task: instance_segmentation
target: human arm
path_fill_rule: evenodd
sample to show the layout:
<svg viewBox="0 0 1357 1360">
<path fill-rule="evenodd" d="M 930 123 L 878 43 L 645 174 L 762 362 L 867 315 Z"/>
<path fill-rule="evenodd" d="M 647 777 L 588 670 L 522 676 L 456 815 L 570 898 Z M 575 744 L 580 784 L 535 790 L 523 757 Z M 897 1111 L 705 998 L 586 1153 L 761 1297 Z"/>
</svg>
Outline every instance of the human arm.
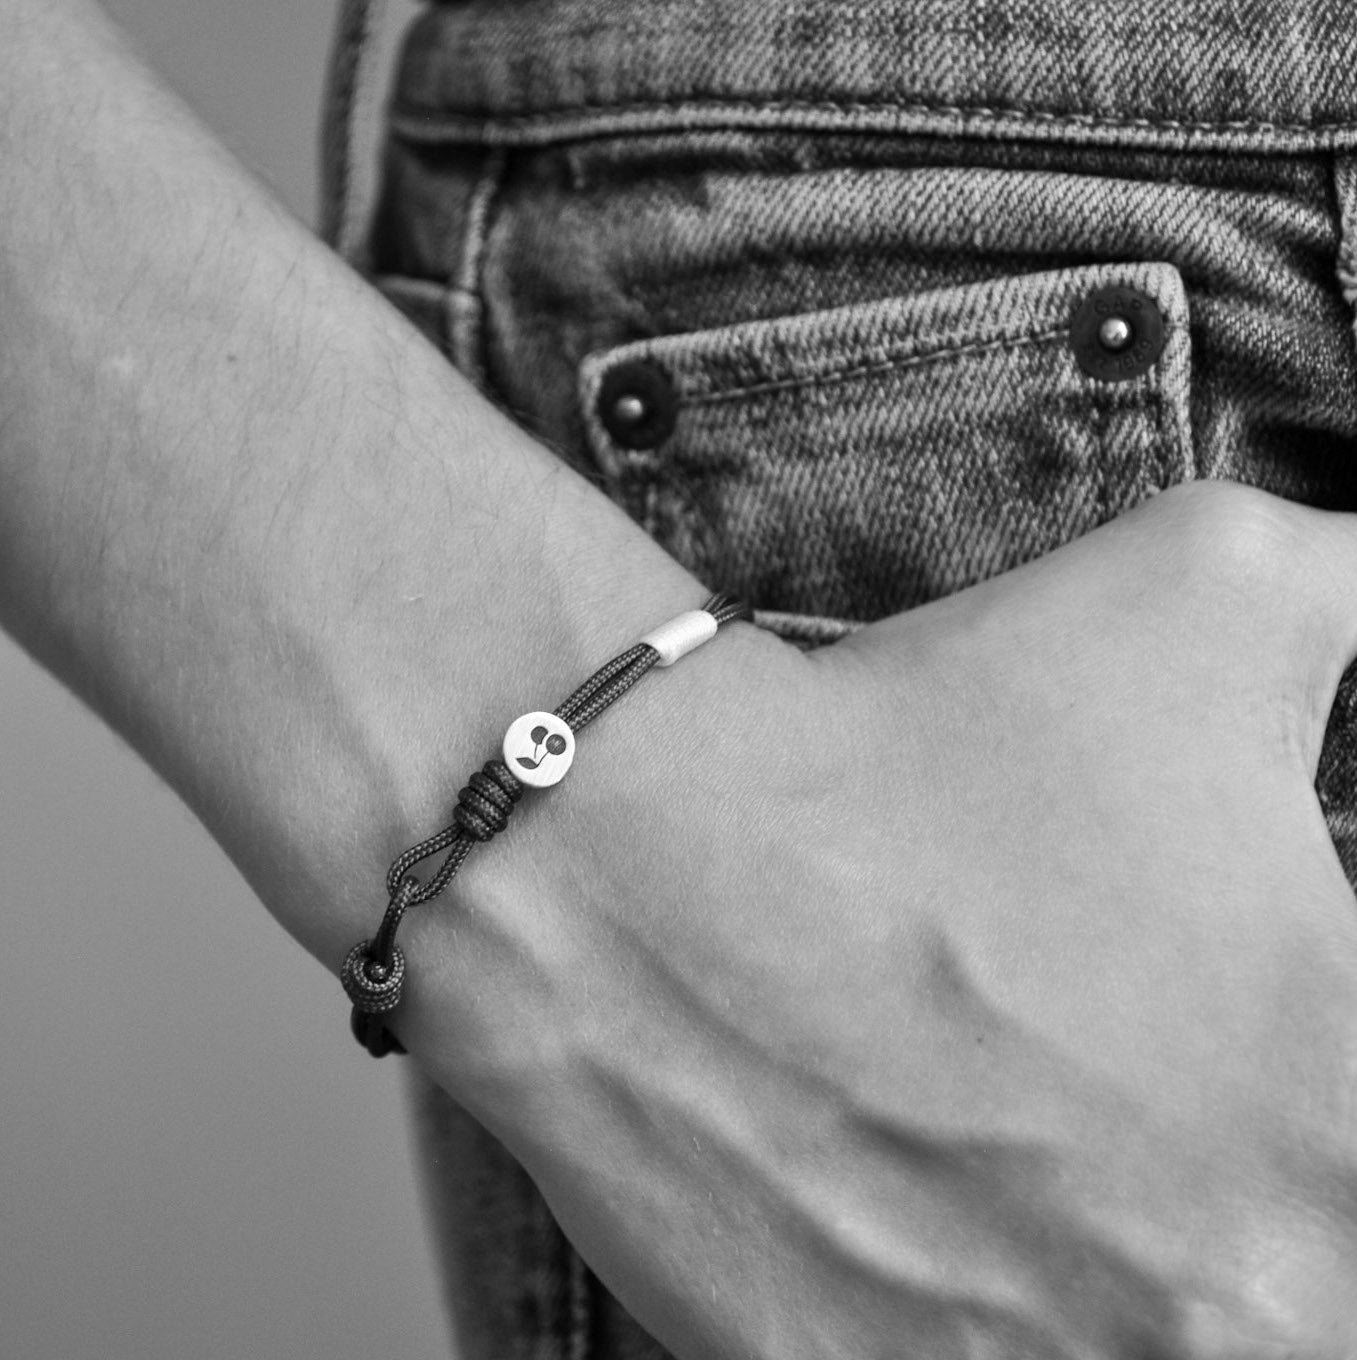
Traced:
<svg viewBox="0 0 1357 1360">
<path fill-rule="evenodd" d="M 1060 697 L 1095 732 L 1124 719 L 1127 695 L 1119 689 L 1094 703 L 1099 668 L 1145 682 L 1128 628 L 1097 630 L 1087 596 L 1055 588 L 1068 570 L 1106 588 L 1108 565 L 1135 559 L 1136 548 L 1102 551 L 969 597 L 954 608 L 976 610 L 961 629 L 962 615 L 938 608 L 812 663 L 739 629 L 664 677 L 655 677 L 587 736 L 589 763 L 549 803 L 523 809 L 516 826 L 468 867 L 464 895 L 412 922 L 419 986 L 403 1030 L 424 1060 L 526 1157 L 609 1282 L 684 1354 L 740 1353 L 764 1318 L 802 1329 L 779 1353 L 801 1353 L 813 1322 L 828 1328 L 826 1346 L 872 1354 L 870 1336 L 844 1340 L 849 1307 L 866 1288 L 881 1304 L 873 1326 L 895 1326 L 936 1355 L 967 1321 L 963 1305 L 923 1307 L 930 1285 L 882 1283 L 873 1270 L 918 1267 L 925 1235 L 919 1214 L 885 1212 L 874 1224 L 862 1207 L 934 1198 L 943 1207 L 950 1192 L 900 1154 L 854 1162 L 852 1139 L 779 1143 L 778 1125 L 851 1130 L 857 1114 L 838 1096 L 832 1101 L 834 1061 L 861 1053 L 862 1093 L 879 1099 L 908 1077 L 913 1096 L 890 1112 L 897 1126 L 941 1111 L 936 1085 L 957 1072 L 946 1118 L 984 1134 L 984 1108 L 976 1109 L 962 1052 L 941 1063 L 954 1035 L 935 992 L 899 980 L 942 954 L 927 933 L 942 918 L 952 947 L 966 962 L 1015 946 L 1003 923 L 1019 923 L 1034 940 L 1071 910 L 1063 895 L 1056 912 L 1037 850 L 1094 844 L 1075 814 L 1089 786 L 1070 783 L 1065 839 L 1015 813 L 1071 761 L 1021 687 Z M 598 628 L 574 655 L 553 640 L 539 675 L 531 659 L 540 631 L 561 627 L 556 616 L 533 617 L 530 584 L 521 597 L 504 588 L 499 617 L 461 606 L 458 584 L 501 589 L 470 550 L 459 560 L 448 522 L 510 524 L 525 503 L 540 516 L 539 487 L 516 481 L 501 460 L 477 471 L 477 445 L 448 448 L 448 438 L 484 414 L 428 354 L 405 349 L 404 331 L 385 312 L 358 325 L 348 299 L 327 279 L 310 310 L 276 305 L 292 296 L 279 282 L 260 291 L 260 334 L 281 325 L 286 342 L 207 416 L 200 389 L 217 379 L 214 365 L 137 391 L 156 418 L 192 429 L 214 453 L 225 447 L 237 472 L 225 488 L 170 456 L 154 477 L 113 463 L 110 494 L 129 481 L 141 498 L 65 502 L 64 531 L 32 547 L 9 579 L 39 580 L 54 544 L 89 540 L 101 527 L 158 524 L 167 501 L 220 534 L 184 531 L 187 548 L 148 553 L 135 571 L 98 564 L 63 578 L 49 598 L 76 612 L 54 663 L 77 680 L 91 662 L 113 690 L 153 685 L 122 720 L 116 705 L 131 700 L 96 698 L 187 790 L 251 873 L 263 897 L 297 933 L 343 921 L 341 948 L 371 928 L 377 875 L 412 827 L 441 822 L 453 787 L 487 754 L 508 716 L 550 698 L 657 618 L 694 601 L 681 572 L 682 600 L 667 601 L 647 588 L 634 620 L 618 616 L 633 578 L 629 556 L 654 551 L 630 524 L 601 542 L 608 598 L 591 601 L 588 626 Z M 1129 1028 L 1103 1062 L 1141 1040 L 1162 1057 L 1195 1019 L 1167 1004 L 1194 976 L 1157 977 L 1152 958 L 1132 947 L 1090 969 L 1088 961 L 1055 955 L 1043 998 L 1070 1031 L 1098 1016 L 1113 1027 L 1137 1015 L 1152 994 L 1165 1013 L 1152 1033 Z M 996 1314 L 995 1284 L 1019 1291 L 1016 1277 L 1071 1279 L 1069 1230 L 1063 1256 L 1011 1239 L 1017 1231 L 1058 1223 L 1063 1202 L 1049 1183 L 987 1228 L 992 1274 L 980 1270 L 977 1227 L 969 1251 L 975 1315 Z M 175 363 L 183 342 L 161 328 L 164 297 L 181 291 L 183 271 L 163 269 L 168 253 L 149 250 L 146 269 L 126 283 L 150 311 L 147 349 Z M 1073 1187 L 1113 1120 L 1064 1079 L 1065 1114 L 1086 1116 L 1073 1149 L 1042 1149 Z M 359 346 L 338 382 L 308 405 L 295 382 L 268 395 L 288 366 L 276 361 L 318 330 L 310 374 L 333 376 L 336 349 Z M 444 514 L 421 476 L 399 514 L 382 519 L 397 447 L 453 483 L 453 511 Z M 245 221 L 239 262 L 218 274 L 206 315 L 235 314 L 237 281 L 271 238 L 258 218 Z M 391 413 L 356 434 L 346 397 L 390 398 L 393 371 L 412 383 L 400 407 L 425 433 L 412 443 Z M 1126 1149 L 1123 1184 L 1146 1192 L 1169 1175 L 1167 1142 Z M 1104 1349 L 1132 1268 L 1087 1291 L 1084 1329 L 1103 1327 Z M 847 1216 L 857 1214 L 886 1254 L 862 1261 L 826 1247 Z M 298 539 L 280 549 L 259 532 L 264 512 L 289 503 L 277 486 L 296 486 Z M 991 1174 L 977 1166 L 970 1191 L 1036 1179 L 997 1138 Z M 847 1174 L 815 1212 L 798 1215 L 797 1197 L 818 1184 L 796 1161 L 829 1162 Z M 978 827 L 1009 886 L 968 895 Z M 577 566 L 601 545 L 593 519 L 601 498 L 570 500 L 572 522 L 591 527 L 566 551 Z M 394 651 L 416 633 L 393 607 L 425 588 L 428 612 L 439 611 L 413 653 Z M 59 466 L 48 462 L 14 484 L 31 510 L 50 506 Z M 1205 639 L 1199 673 L 1156 669 L 1177 698 L 1217 685 Z M 199 659 L 184 676 L 124 656 L 129 628 L 156 646 L 173 668 Z M 1020 993 L 1023 969 L 998 968 L 962 999 Z M 469 685 L 458 685 L 459 667 L 503 637 L 507 620 L 525 620 Z M 1129 994 L 1090 997 L 1073 984 L 1080 976 L 1125 978 Z M 1009 1043 L 1004 1089 L 1019 1094 L 1034 1068 Z M 921 759 L 905 767 L 882 756 L 877 736 L 884 726 Z M 1168 1237 L 1181 1259 L 1194 1238 L 1220 1223 L 1197 1202 L 1192 1231 Z M 1007 666 L 1023 618 L 1048 647 L 1017 652 L 1029 667 Z M 649 748 L 660 725 L 672 764 L 639 767 L 632 752 Z M 1194 897 L 1166 879 L 1155 922 L 1165 911 L 1194 908 Z M 1134 814 L 1152 770 L 1117 792 L 1117 809 Z M 1097 1225 L 1105 1262 L 1128 1224 L 1114 1217 Z M 246 586 L 232 622 L 215 583 L 223 577 Z M 294 480 L 271 481 L 278 450 L 302 455 Z M 121 602 L 102 630 L 79 611 L 106 598 Z M 1124 750 L 1088 762 L 1089 778 L 1126 768 Z M 364 343 L 363 328 L 393 326 L 400 348 Z M 186 574 L 202 607 L 158 602 L 179 592 Z M 1144 825 L 1128 815 L 1122 853 L 1143 844 Z M 1033 1325 L 1053 1323 L 1070 1301 L 1046 1299 Z M 720 1253 L 693 1255 L 712 1246 L 713 1222 L 744 1267 Z M 1156 881 L 1130 882 L 1120 901 L 1137 907 Z M 202 151 L 175 153 L 164 176 L 174 180 Z M 996 743 L 1026 758 L 988 769 Z M 29 445 L 43 452 L 57 443 L 45 421 Z M 222 217 L 209 214 L 204 248 L 217 247 Z M 1176 760 L 1222 759 L 1219 748 L 1179 752 Z M 968 721 L 967 698 L 992 712 L 992 722 Z M 541 452 L 504 426 L 531 466 Z M 735 1134 L 749 1130 L 748 1162 L 736 1159 Z M 1074 655 L 1079 686 L 1053 664 Z M 267 415 L 256 444 L 248 427 L 262 404 Z M 1035 1122 L 1040 1111 L 1013 1095 L 1014 1109 Z M 194 330 L 208 353 L 220 327 Z M 386 458 L 369 483 L 363 473 L 374 452 Z M 176 398 L 190 392 L 187 416 L 172 419 Z M 890 1050 L 898 1035 L 913 1036 L 904 1058 Z M 117 402 L 87 408 L 104 425 Z M 965 914 L 968 896 L 997 918 Z M 739 1027 L 717 1023 L 746 1002 Z M 260 462 L 233 462 L 237 441 Z M 204 700 L 221 708 L 200 730 Z M 315 790 L 353 790 L 320 804 Z M 1097 910 L 1089 931 L 1112 929 Z M 1303 780 L 1286 786 L 1299 808 Z M 806 817 L 817 835 L 793 834 Z M 688 1134 L 709 1151 L 691 1156 Z"/>
<path fill-rule="evenodd" d="M 7 627 L 153 760 L 258 880 L 297 869 L 295 846 L 335 835 L 339 789 L 374 790 L 339 840 L 372 835 L 383 859 L 393 829 L 378 802 L 417 799 L 415 766 L 428 754 L 434 803 L 397 835 L 442 816 L 451 699 L 463 725 L 478 702 L 500 719 L 493 694 L 511 669 L 533 699 L 593 663 L 608 644 L 595 630 L 621 617 L 637 630 L 691 602 L 700 589 L 618 512 L 478 398 L 407 325 L 260 190 L 173 99 L 127 57 L 92 5 L 6 5 L 3 82 L 4 287 L 3 606 Z M 366 702 L 409 727 L 376 736 L 358 691 L 371 686 Z M 322 894 L 353 867 L 327 858 Z M 637 556 L 619 583 L 610 567 L 622 551 Z M 458 730 L 461 748 L 479 755 L 481 745 Z M 329 899 L 314 906 L 323 922 L 336 911 Z"/>
</svg>

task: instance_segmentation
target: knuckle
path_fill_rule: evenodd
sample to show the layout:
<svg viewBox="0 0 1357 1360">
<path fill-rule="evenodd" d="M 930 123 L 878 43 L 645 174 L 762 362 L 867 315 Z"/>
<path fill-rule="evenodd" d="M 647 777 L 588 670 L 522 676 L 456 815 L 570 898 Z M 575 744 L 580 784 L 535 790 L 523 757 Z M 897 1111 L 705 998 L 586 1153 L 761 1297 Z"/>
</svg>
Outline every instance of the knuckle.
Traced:
<svg viewBox="0 0 1357 1360">
<path fill-rule="evenodd" d="M 1185 604 L 1218 636 L 1232 635 L 1255 654 L 1264 647 L 1276 658 L 1291 658 L 1285 674 L 1308 685 L 1304 729 L 1317 742 L 1321 736 L 1343 665 L 1357 649 L 1357 517 L 1326 513 L 1238 483 L 1202 482 L 1187 487 L 1167 501 L 1160 568 L 1173 573 L 1170 588 L 1186 587 Z"/>
<path fill-rule="evenodd" d="M 1295 507 L 1273 495 L 1236 482 L 1203 481 L 1184 485 L 1159 497 L 1171 517 L 1171 528 L 1182 566 L 1199 579 L 1227 584 L 1234 588 L 1278 582 L 1296 558 L 1299 537 Z"/>
</svg>

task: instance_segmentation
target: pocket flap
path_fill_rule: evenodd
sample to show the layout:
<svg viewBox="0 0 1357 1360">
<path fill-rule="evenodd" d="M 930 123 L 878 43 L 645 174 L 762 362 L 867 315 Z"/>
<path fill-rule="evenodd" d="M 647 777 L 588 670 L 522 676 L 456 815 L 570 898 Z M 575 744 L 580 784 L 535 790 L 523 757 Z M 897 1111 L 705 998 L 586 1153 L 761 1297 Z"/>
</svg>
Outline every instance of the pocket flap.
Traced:
<svg viewBox="0 0 1357 1360">
<path fill-rule="evenodd" d="M 733 590 L 766 610 L 861 619 L 880 617 L 996 574 L 1076 537 L 1155 491 L 1193 475 L 1189 414 L 1190 352 L 1188 305 L 1181 277 L 1171 263 L 1092 265 L 986 281 L 810 313 L 640 341 L 586 356 L 580 367 L 580 395 L 592 450 L 613 494 L 681 561 L 714 588 Z M 1164 327 L 1164 350 L 1148 370 L 1127 381 L 1094 378 L 1080 366 L 1071 343 L 1071 321 L 1090 294 L 1114 284 L 1149 297 Z M 673 411 L 655 443 L 637 448 L 618 440 L 601 402 L 618 398 L 614 375 L 625 365 L 646 369 L 672 390 Z"/>
</svg>

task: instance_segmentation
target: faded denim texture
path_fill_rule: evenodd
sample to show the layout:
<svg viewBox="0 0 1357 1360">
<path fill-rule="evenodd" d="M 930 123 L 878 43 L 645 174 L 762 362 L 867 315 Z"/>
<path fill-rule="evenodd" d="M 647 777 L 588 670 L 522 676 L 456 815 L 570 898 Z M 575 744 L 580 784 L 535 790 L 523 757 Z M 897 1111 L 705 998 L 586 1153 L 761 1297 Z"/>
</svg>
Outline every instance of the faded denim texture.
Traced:
<svg viewBox="0 0 1357 1360">
<path fill-rule="evenodd" d="M 1357 20 L 1346 0 L 806 0 L 467 0 L 430 6 L 409 34 L 390 115 L 382 188 L 365 255 L 376 281 L 484 392 L 615 499 L 708 586 L 748 597 L 763 624 L 806 646 L 996 574 L 1085 532 L 1166 486 L 1193 477 L 1233 478 L 1309 503 L 1357 511 Z M 420 1087 L 421 1134 L 464 1354 L 477 1360 L 636 1360 L 663 1355 L 582 1267 L 522 1171 L 439 1092 Z M 1083 300 L 1110 283 L 1147 294 L 1164 320 L 1166 347 L 1147 374 L 1120 383 L 1091 377 L 1075 362 L 1069 327 Z M 1344 867 L 1357 878 L 1357 687 L 1347 677 L 1322 755 L 1319 790 Z M 662 377 L 678 403 L 673 433 L 639 449 L 616 439 L 599 395 L 610 375 L 637 363 Z"/>
</svg>

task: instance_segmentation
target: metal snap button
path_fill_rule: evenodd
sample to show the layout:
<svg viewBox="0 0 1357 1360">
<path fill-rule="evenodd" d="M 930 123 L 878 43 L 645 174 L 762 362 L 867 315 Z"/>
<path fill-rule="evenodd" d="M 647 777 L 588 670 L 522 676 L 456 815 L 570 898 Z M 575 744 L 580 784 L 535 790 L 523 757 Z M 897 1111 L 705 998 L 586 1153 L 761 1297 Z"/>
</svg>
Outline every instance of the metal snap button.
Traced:
<svg viewBox="0 0 1357 1360">
<path fill-rule="evenodd" d="M 659 366 L 646 361 L 637 360 L 618 364 L 605 375 L 600 386 L 597 407 L 599 419 L 614 442 L 626 448 L 641 449 L 657 447 L 672 434 L 678 419 L 678 398 L 673 383 Z"/>
<path fill-rule="evenodd" d="M 1132 380 L 1147 372 L 1162 354 L 1166 337 L 1162 315 L 1153 298 L 1131 287 L 1108 286 L 1093 291 L 1080 305 L 1071 323 L 1071 345 L 1077 361 L 1084 372 L 1097 379 L 1113 382 Z"/>
</svg>

